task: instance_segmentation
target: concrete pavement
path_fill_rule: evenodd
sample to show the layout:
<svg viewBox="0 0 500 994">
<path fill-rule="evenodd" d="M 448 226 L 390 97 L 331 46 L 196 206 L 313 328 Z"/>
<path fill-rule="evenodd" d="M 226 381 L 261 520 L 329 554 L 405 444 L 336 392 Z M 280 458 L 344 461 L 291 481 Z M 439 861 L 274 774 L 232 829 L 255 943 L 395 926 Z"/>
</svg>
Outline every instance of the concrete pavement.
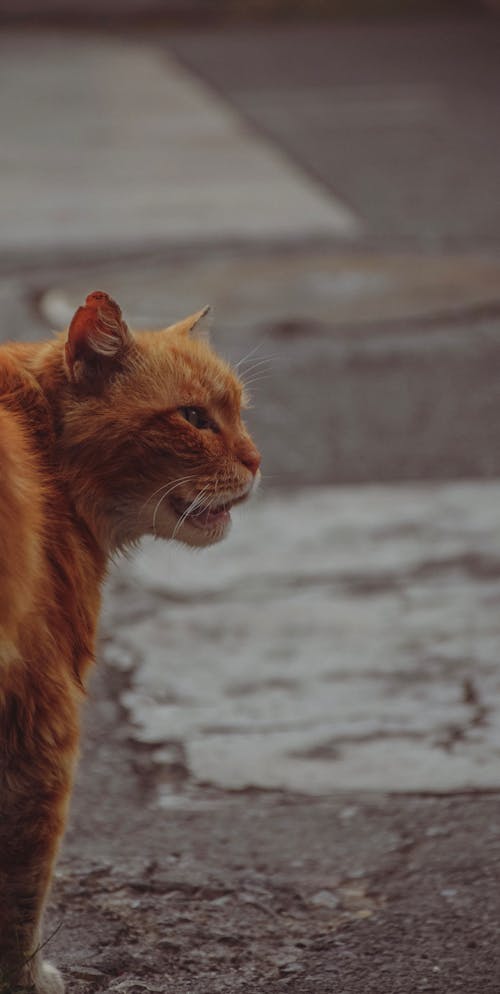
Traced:
<svg viewBox="0 0 500 994">
<path fill-rule="evenodd" d="M 240 790 L 247 787 L 274 788 L 323 795 L 340 790 L 423 791 L 441 792 L 498 787 L 500 738 L 500 676 L 497 659 L 500 634 L 497 607 L 500 588 L 500 486 L 483 484 L 416 487 L 316 488 L 291 496 L 265 497 L 238 517 L 233 536 L 210 556 L 194 556 L 152 543 L 130 564 L 130 588 L 125 591 L 121 571 L 118 614 L 113 596 L 104 629 L 108 636 L 106 659 L 130 675 L 122 699 L 139 742 L 152 744 L 152 760 L 167 769 L 182 755 L 187 781 Z M 151 594 L 151 609 L 134 618 L 133 604 Z M 167 782 L 158 802 L 170 806 L 176 802 Z"/>
</svg>

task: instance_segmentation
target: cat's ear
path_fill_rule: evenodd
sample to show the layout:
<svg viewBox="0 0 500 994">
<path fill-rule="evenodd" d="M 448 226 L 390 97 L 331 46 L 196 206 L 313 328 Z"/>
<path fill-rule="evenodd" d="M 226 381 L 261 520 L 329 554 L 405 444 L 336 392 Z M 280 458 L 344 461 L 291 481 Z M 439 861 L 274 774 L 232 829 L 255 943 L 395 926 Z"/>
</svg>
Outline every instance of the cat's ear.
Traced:
<svg viewBox="0 0 500 994">
<path fill-rule="evenodd" d="M 175 327 L 177 331 L 188 336 L 201 341 L 209 342 L 212 322 L 212 314 L 211 307 L 207 305 L 199 311 L 179 322 Z"/>
<path fill-rule="evenodd" d="M 89 377 L 95 377 L 96 373 L 105 373 L 112 369 L 133 343 L 133 338 L 122 316 L 120 306 L 104 291 L 95 291 L 87 296 L 85 304 L 77 309 L 69 326 L 65 350 L 66 365 L 70 378 L 75 382 L 80 382 Z"/>
</svg>

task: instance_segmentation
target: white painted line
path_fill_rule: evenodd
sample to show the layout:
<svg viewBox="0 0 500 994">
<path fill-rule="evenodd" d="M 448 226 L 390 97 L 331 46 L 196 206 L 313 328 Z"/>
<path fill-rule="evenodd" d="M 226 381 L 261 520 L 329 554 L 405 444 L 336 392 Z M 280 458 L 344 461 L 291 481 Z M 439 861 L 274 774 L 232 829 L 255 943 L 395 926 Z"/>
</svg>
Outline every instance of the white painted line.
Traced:
<svg viewBox="0 0 500 994">
<path fill-rule="evenodd" d="M 88 36 L 5 33 L 0 39 L 0 129 L 4 137 L 0 157 L 0 249 L 6 249 L 151 245 L 228 238 L 305 237 L 319 235 L 354 236 L 361 226 L 350 210 L 307 177 L 268 142 L 251 131 L 234 111 L 172 60 L 149 50 L 145 45 Z"/>
</svg>

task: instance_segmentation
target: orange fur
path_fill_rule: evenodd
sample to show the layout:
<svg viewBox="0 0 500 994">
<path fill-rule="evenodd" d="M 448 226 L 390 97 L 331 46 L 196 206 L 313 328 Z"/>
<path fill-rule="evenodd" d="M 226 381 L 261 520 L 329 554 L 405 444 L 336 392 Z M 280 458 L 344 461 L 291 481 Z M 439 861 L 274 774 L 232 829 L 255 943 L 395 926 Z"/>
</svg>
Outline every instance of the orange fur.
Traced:
<svg viewBox="0 0 500 994">
<path fill-rule="evenodd" d="M 63 831 L 78 742 L 78 714 L 86 673 L 93 658 L 101 588 L 109 555 L 136 542 L 146 532 L 194 545 L 210 545 L 227 532 L 230 505 L 248 497 L 258 472 L 259 455 L 241 420 L 242 385 L 232 371 L 196 333 L 202 312 L 161 332 L 130 333 L 115 302 L 98 290 L 79 308 L 67 333 L 39 345 L 6 345 L 0 349 L 0 994 L 19 987 L 45 994 L 58 994 L 65 988 L 58 972 L 39 958 L 40 922 L 59 842 Z"/>
</svg>

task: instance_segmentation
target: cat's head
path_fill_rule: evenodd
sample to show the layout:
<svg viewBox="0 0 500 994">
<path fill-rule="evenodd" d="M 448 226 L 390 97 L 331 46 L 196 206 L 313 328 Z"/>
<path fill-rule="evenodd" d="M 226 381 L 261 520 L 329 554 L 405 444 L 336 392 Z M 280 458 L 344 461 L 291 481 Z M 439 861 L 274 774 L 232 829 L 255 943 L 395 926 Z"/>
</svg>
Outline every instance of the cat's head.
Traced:
<svg viewBox="0 0 500 994">
<path fill-rule="evenodd" d="M 242 385 L 232 368 L 213 351 L 201 330 L 206 309 L 164 330 L 131 332 L 125 323 L 119 307 L 105 292 L 97 291 L 88 296 L 85 305 L 76 311 L 65 340 L 65 380 L 61 442 L 71 488 L 79 507 L 101 539 L 107 534 L 110 548 L 122 547 L 148 533 L 165 538 L 173 538 L 192 546 L 206 546 L 222 539 L 229 528 L 231 507 L 249 497 L 259 477 L 260 456 L 240 416 L 246 400 Z"/>
</svg>

